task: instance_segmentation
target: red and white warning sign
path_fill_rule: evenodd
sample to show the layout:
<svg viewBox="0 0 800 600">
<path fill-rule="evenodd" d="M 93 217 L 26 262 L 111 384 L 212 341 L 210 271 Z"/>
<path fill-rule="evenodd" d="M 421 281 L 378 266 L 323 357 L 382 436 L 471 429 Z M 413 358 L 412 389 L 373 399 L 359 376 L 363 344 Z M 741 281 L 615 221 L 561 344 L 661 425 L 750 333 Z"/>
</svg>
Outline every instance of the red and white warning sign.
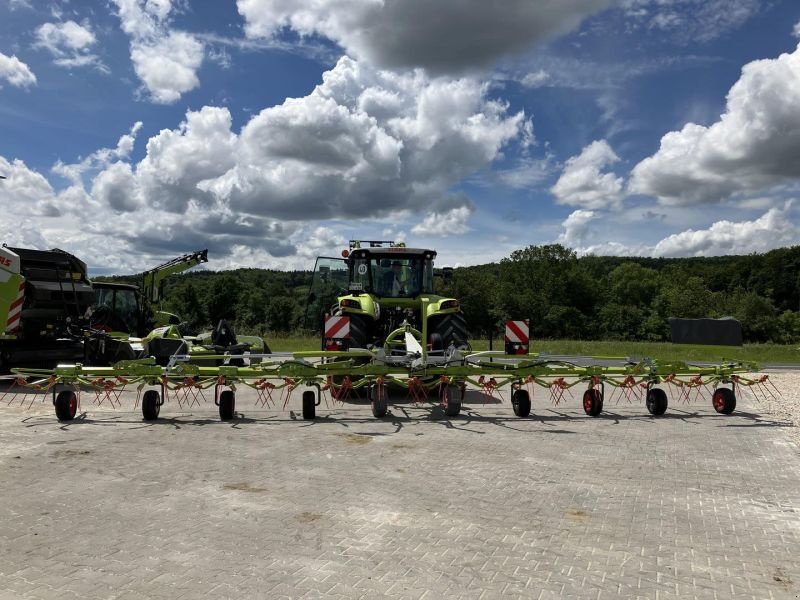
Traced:
<svg viewBox="0 0 800 600">
<path fill-rule="evenodd" d="M 23 280 L 19 286 L 17 297 L 10 305 L 7 320 L 6 331 L 10 333 L 15 331 L 19 327 L 22 308 L 24 301 L 24 293 L 25 283 Z"/>
<path fill-rule="evenodd" d="M 529 322 L 526 320 L 507 320 L 505 326 L 505 345 L 507 354 L 527 354 L 529 345 Z"/>
<path fill-rule="evenodd" d="M 350 318 L 347 316 L 327 316 L 325 320 L 324 331 L 324 337 L 331 339 L 350 339 Z"/>
</svg>

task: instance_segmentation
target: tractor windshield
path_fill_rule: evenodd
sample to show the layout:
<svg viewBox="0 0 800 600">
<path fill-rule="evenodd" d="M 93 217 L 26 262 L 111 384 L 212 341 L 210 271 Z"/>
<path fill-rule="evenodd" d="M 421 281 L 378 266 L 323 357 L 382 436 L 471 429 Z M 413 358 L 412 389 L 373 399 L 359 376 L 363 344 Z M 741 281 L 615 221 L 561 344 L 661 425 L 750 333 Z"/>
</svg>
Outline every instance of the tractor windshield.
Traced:
<svg viewBox="0 0 800 600">
<path fill-rule="evenodd" d="M 394 255 L 389 257 L 383 256 L 357 259 L 353 271 L 354 280 L 358 277 L 366 278 L 371 276 L 371 289 L 380 296 L 393 298 L 414 297 L 422 293 L 433 293 L 433 261 L 420 256 L 408 257 Z M 362 282 L 365 286 L 370 283 L 366 280 Z"/>
</svg>

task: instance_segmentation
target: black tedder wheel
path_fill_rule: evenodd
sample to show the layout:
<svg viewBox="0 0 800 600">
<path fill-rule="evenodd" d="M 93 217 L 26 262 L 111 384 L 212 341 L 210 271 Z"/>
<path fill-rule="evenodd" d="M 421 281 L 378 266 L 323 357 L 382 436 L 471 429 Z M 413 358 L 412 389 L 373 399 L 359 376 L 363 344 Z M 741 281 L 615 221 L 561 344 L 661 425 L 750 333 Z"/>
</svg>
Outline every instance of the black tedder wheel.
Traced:
<svg viewBox="0 0 800 600">
<path fill-rule="evenodd" d="M 461 398 L 462 396 L 461 391 L 458 386 L 453 385 L 449 385 L 444 387 L 442 395 L 442 400 L 443 402 L 445 415 L 449 417 L 454 417 L 459 415 L 461 408 Z"/>
<path fill-rule="evenodd" d="M 55 409 L 56 415 L 59 421 L 69 421 L 73 420 L 77 411 L 77 396 L 75 392 L 70 390 L 65 390 L 58 393 L 55 400 Z"/>
<path fill-rule="evenodd" d="M 666 412 L 668 405 L 668 400 L 665 390 L 658 388 L 652 388 L 647 392 L 646 401 L 646 406 L 649 413 L 654 416 L 658 416 L 662 415 Z"/>
<path fill-rule="evenodd" d="M 718 388 L 713 392 L 712 401 L 715 411 L 722 414 L 730 414 L 736 409 L 736 398 L 734 392 L 728 388 Z"/>
<path fill-rule="evenodd" d="M 583 397 L 583 407 L 586 414 L 593 417 L 597 416 L 602 412 L 603 406 L 603 397 L 599 390 L 595 388 L 585 390 Z"/>
<path fill-rule="evenodd" d="M 303 392 L 302 397 L 302 415 L 304 420 L 311 420 L 315 419 L 316 398 L 314 391 L 308 390 Z"/>
<path fill-rule="evenodd" d="M 142 398 L 142 412 L 144 420 L 149 421 L 157 419 L 160 411 L 160 396 L 158 391 L 154 390 L 146 390 Z"/>
<path fill-rule="evenodd" d="M 219 412 L 221 420 L 230 420 L 234 418 L 235 408 L 235 393 L 231 390 L 225 390 L 220 393 L 219 402 Z"/>
<path fill-rule="evenodd" d="M 515 415 L 521 418 L 529 416 L 531 409 L 531 402 L 528 390 L 518 389 L 512 393 L 512 406 Z"/>
<path fill-rule="evenodd" d="M 371 403 L 372 413 L 375 418 L 382 418 L 386 416 L 388 410 L 387 391 L 386 386 L 382 386 L 379 390 L 377 383 L 369 387 L 369 392 Z"/>
</svg>

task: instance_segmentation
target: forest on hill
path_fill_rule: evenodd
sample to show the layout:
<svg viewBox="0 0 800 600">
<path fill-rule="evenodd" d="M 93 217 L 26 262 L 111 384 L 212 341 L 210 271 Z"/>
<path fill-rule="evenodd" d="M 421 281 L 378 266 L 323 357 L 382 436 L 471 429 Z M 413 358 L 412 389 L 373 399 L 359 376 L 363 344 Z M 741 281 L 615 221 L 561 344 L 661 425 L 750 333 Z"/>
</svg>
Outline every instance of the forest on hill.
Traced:
<svg viewBox="0 0 800 600">
<path fill-rule="evenodd" d="M 437 278 L 437 293 L 459 299 L 473 338 L 501 334 L 501 323 L 507 318 L 528 318 L 533 339 L 561 339 L 651 341 L 670 341 L 668 318 L 733 317 L 741 321 L 745 342 L 800 343 L 800 246 L 778 249 L 762 254 L 700 258 L 641 258 L 576 255 L 575 251 L 557 244 L 523 248 L 497 263 L 455 269 L 450 279 Z M 191 271 L 167 280 L 165 309 L 181 316 L 190 329 L 200 330 L 223 318 L 233 322 L 238 332 L 270 336 L 305 330 L 318 330 L 321 324 L 320 303 L 305 313 L 312 272 L 239 269 L 228 271 Z M 111 278 L 137 284 L 137 276 Z"/>
</svg>

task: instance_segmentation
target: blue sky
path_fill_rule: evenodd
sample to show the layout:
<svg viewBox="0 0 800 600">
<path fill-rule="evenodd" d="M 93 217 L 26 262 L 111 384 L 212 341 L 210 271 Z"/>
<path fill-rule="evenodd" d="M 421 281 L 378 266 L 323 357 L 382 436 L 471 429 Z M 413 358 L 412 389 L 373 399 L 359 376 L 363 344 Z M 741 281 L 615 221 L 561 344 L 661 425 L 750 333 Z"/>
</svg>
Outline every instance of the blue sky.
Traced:
<svg viewBox="0 0 800 600">
<path fill-rule="evenodd" d="M 800 165 L 800 2 L 789 0 L 504 0 L 501 10 L 482 0 L 219 0 L 211 3 L 180 0 L 37 1 L 0 0 L 0 176 L 0 197 L 5 215 L 0 222 L 0 241 L 11 245 L 72 250 L 96 273 L 131 273 L 181 253 L 209 247 L 211 269 L 251 266 L 310 269 L 317 254 L 338 254 L 349 238 L 392 239 L 439 249 L 439 264 L 462 265 L 493 262 L 529 244 L 562 243 L 581 253 L 659 256 L 741 254 L 798 244 Z"/>
</svg>

